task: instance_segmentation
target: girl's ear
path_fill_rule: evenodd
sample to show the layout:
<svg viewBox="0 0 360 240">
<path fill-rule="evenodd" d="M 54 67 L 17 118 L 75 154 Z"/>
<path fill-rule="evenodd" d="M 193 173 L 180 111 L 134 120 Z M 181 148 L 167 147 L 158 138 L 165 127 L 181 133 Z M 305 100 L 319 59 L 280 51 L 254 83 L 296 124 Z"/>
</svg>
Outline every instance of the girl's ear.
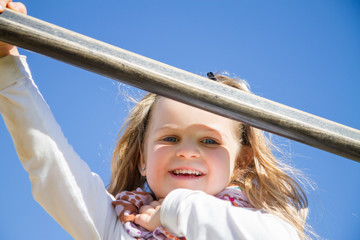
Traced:
<svg viewBox="0 0 360 240">
<path fill-rule="evenodd" d="M 146 164 L 142 156 L 141 158 L 138 165 L 138 169 L 141 175 L 142 176 L 144 176 L 145 178 L 146 174 Z"/>
</svg>

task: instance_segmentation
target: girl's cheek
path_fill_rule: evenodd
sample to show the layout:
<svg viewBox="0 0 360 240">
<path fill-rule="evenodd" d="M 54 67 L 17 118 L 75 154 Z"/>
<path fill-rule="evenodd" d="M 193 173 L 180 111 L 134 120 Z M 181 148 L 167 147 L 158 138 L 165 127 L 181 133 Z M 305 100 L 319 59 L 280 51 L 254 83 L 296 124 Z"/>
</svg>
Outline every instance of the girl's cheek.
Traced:
<svg viewBox="0 0 360 240">
<path fill-rule="evenodd" d="M 160 145 L 156 145 L 153 149 L 153 155 L 159 157 L 157 158 L 161 157 L 165 158 L 169 157 L 174 153 L 174 149 L 173 146 L 169 145 L 164 145 L 158 144 Z"/>
<path fill-rule="evenodd" d="M 220 147 L 216 149 L 216 150 L 208 152 L 208 156 L 214 159 L 218 162 L 224 163 L 230 160 L 231 156 L 230 152 L 225 148 Z"/>
<path fill-rule="evenodd" d="M 208 164 L 212 165 L 211 167 L 216 170 L 221 170 L 226 176 L 231 174 L 230 173 L 232 172 L 234 164 L 233 156 L 224 148 L 220 148 L 216 151 L 213 151 L 208 153 L 206 157 L 209 159 Z"/>
<path fill-rule="evenodd" d="M 171 151 L 169 147 L 167 146 L 160 145 L 156 145 L 152 147 L 154 148 L 149 149 L 146 156 L 147 156 L 147 165 L 150 167 L 154 167 L 158 169 L 160 168 L 164 168 L 166 164 L 171 157 Z"/>
</svg>

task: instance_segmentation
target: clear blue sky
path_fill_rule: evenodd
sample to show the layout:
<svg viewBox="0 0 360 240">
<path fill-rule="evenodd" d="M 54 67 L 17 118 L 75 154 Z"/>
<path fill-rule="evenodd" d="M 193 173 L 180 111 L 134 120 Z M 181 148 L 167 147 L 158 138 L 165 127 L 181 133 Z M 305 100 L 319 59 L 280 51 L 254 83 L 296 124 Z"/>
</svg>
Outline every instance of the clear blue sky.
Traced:
<svg viewBox="0 0 360 240">
<path fill-rule="evenodd" d="M 249 82 L 255 94 L 360 130 L 360 2 L 344 0 L 276 0 L 270 1 L 246 0 L 206 1 L 170 0 L 155 1 L 122 0 L 95 1 L 91 0 L 65 1 L 26 0 L 29 14 L 44 20 L 194 73 L 203 74 L 209 71 L 227 71 Z M 35 80 L 61 126 L 70 143 L 91 168 L 102 177 L 105 183 L 109 182 L 110 158 L 117 134 L 130 105 L 118 90 L 118 83 L 102 77 L 34 53 L 22 50 L 27 56 Z M 360 190 L 358 185 L 360 173 L 360 164 L 332 154 L 285 139 L 276 137 L 289 161 L 316 183 L 316 191 L 309 191 L 310 213 L 309 222 L 322 239 L 360 239 Z M 0 123 L 0 180 L 1 197 L 0 204 L 0 239 L 72 239 L 33 199 L 28 177 L 19 162 L 9 135 L 1 118 Z M 137 95 L 138 90 L 121 85 L 121 89 Z"/>
</svg>

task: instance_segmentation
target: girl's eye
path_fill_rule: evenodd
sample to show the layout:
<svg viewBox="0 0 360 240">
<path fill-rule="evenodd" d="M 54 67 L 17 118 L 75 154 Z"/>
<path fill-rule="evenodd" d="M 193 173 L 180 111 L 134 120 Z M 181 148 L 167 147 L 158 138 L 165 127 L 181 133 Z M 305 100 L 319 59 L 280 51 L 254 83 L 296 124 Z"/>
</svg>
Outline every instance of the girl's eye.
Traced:
<svg viewBox="0 0 360 240">
<path fill-rule="evenodd" d="M 163 141 L 168 142 L 177 142 L 180 140 L 176 137 L 166 137 L 162 139 Z"/>
<path fill-rule="evenodd" d="M 212 139 L 210 139 L 208 138 L 201 141 L 205 144 L 211 144 L 218 145 L 220 144 L 216 141 Z"/>
</svg>

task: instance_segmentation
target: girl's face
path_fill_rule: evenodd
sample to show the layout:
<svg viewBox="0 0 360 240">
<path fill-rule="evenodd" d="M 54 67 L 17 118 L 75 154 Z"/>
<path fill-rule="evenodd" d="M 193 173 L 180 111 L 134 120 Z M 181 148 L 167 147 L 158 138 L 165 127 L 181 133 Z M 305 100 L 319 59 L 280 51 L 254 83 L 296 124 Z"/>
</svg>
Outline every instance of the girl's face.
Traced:
<svg viewBox="0 0 360 240">
<path fill-rule="evenodd" d="M 148 183 L 150 187 L 158 198 L 163 198 L 171 191 L 178 188 L 185 188 L 195 190 L 200 190 L 212 195 L 216 195 L 229 185 L 240 148 L 241 148 L 238 137 L 237 130 L 239 123 L 229 119 L 165 98 L 160 97 L 152 110 L 152 113 L 145 137 L 144 152 L 144 162 L 140 169 L 146 165 L 146 170 L 140 170 L 142 175 L 146 175 Z"/>
</svg>

